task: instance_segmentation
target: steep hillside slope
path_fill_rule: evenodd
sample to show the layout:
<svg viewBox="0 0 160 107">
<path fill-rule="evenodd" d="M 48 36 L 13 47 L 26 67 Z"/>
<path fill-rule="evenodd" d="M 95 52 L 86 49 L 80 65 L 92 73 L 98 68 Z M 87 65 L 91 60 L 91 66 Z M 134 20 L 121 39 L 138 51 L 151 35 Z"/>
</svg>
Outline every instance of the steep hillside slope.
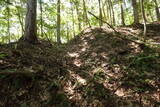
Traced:
<svg viewBox="0 0 160 107">
<path fill-rule="evenodd" d="M 136 43 L 138 41 L 143 39 L 143 26 L 138 26 L 120 27 L 116 29 L 123 35 L 115 35 L 113 31 L 107 28 L 89 28 L 85 30 L 68 43 L 60 46 L 56 44 L 51 45 L 44 41 L 37 45 L 31 45 L 28 47 L 18 46 L 15 44 L 4 45 L 0 47 L 0 88 L 1 86 L 0 95 L 1 95 L 0 102 L 0 106 L 7 106 L 12 105 L 12 107 L 42 107 L 107 107 L 138 107 L 143 106 L 156 107 L 160 106 L 160 65 L 159 40 L 154 38 L 159 38 L 160 34 L 156 27 L 150 27 L 145 38 L 147 44 Z M 126 37 L 136 41 L 135 42 L 123 38 Z"/>
<path fill-rule="evenodd" d="M 79 100 L 77 101 L 81 104 L 86 101 L 91 101 L 90 103 L 95 101 L 97 104 L 101 104 L 107 106 L 119 106 L 117 107 L 131 106 L 133 107 L 142 105 L 144 106 L 159 105 L 160 100 L 159 92 L 160 94 L 160 75 L 159 77 L 160 69 L 160 56 L 157 50 L 151 49 L 150 47 L 124 39 L 120 38 L 116 35 L 111 30 L 104 28 L 93 28 L 91 29 L 87 29 L 83 32 L 77 37 L 69 43 L 66 50 L 67 56 L 69 60 L 67 63 L 68 68 L 71 74 L 76 76 L 75 78 L 79 84 L 78 89 L 73 84 L 75 91 L 79 90 L 78 91 L 81 96 Z M 123 27 L 116 29 L 126 37 L 131 38 L 136 41 L 138 40 L 136 37 L 140 38 L 140 35 L 142 35 L 143 29 L 139 28 Z M 158 31 L 151 27 L 153 29 L 148 29 L 148 36 L 146 41 L 151 39 L 151 34 L 158 35 Z M 154 40 L 153 40 L 155 42 L 159 42 Z M 84 100 L 80 103 L 81 100 Z"/>
</svg>

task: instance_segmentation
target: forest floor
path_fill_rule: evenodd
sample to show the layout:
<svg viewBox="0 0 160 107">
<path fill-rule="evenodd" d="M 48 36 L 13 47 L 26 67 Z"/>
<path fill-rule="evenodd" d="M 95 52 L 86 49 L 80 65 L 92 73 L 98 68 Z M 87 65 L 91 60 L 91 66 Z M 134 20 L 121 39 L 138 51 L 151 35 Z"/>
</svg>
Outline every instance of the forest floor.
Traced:
<svg viewBox="0 0 160 107">
<path fill-rule="evenodd" d="M 51 44 L 46 41 L 41 41 L 41 43 L 37 45 L 30 45 L 26 48 L 17 44 L 10 44 L 0 45 L 0 88 L 1 86 L 0 95 L 0 106 L 5 107 L 81 107 L 160 107 L 160 35 L 160 23 L 147 24 L 147 36 L 143 37 L 143 25 L 135 25 L 123 27 L 117 27 L 116 30 L 121 33 L 121 35 L 117 35 L 110 29 L 106 27 L 99 28 L 97 27 L 87 28 L 67 44 L 60 45 L 60 46 L 54 43 Z"/>
</svg>

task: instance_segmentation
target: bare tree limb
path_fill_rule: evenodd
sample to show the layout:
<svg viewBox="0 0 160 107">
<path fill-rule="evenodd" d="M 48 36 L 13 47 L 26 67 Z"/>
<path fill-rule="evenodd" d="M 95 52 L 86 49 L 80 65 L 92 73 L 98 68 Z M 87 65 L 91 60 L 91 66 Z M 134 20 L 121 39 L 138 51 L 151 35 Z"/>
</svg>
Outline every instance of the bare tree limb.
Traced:
<svg viewBox="0 0 160 107">
<path fill-rule="evenodd" d="M 89 14 L 93 16 L 97 19 L 100 20 L 105 23 L 113 30 L 115 30 L 113 31 L 117 34 L 120 34 L 118 31 L 107 22 L 101 19 L 92 13 L 88 11 Z"/>
<path fill-rule="evenodd" d="M 117 35 L 116 36 L 124 40 L 129 40 L 127 41 L 133 42 L 137 44 L 143 45 L 145 43 L 141 43 L 128 38 L 124 37 L 123 36 L 120 32 L 119 32 L 111 25 L 107 22 L 101 19 L 92 13 L 88 11 L 89 14 L 93 16 L 97 19 L 102 21 L 108 25 Z"/>
</svg>

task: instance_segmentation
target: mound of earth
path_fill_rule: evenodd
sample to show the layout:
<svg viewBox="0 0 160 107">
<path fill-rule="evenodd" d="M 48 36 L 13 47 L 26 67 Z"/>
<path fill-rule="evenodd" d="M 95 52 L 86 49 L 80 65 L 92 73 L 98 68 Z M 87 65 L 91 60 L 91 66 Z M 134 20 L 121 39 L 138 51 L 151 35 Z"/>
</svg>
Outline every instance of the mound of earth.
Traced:
<svg viewBox="0 0 160 107">
<path fill-rule="evenodd" d="M 20 46 L 19 47 L 17 43 L 5 45 L 2 45 L 0 49 L 0 88 L 1 86 L 0 95 L 0 106 L 7 107 L 42 107 L 55 105 L 64 105 L 69 104 L 66 96 L 61 88 L 63 86 L 61 86 L 64 80 L 63 76 L 67 75 L 67 73 L 64 69 L 62 64 L 62 60 L 60 54 L 62 50 L 55 45 L 56 46 L 50 46 L 52 45 L 45 43 L 47 42 L 42 42 L 41 44 L 37 45 L 29 45 L 29 47 L 24 47 Z"/>
<path fill-rule="evenodd" d="M 155 48 L 151 48 L 147 45 L 141 44 L 119 37 L 119 35 L 115 35 L 112 30 L 105 28 L 88 28 L 68 43 L 63 45 L 59 45 L 55 44 L 51 45 L 44 41 L 40 44 L 36 45 L 31 45 L 28 47 L 19 46 L 18 44 L 12 44 L 0 46 L 0 88 L 1 86 L 0 95 L 1 95 L 0 102 L 0 106 L 6 106 L 35 107 L 100 107 L 122 107 L 159 106 L 160 104 L 160 76 L 158 75 L 160 72 L 160 53 Z M 143 31 L 139 28 L 121 27 L 116 29 L 122 34 L 135 40 L 138 40 Z M 151 33 L 153 30 L 149 30 Z"/>
<path fill-rule="evenodd" d="M 125 40 L 114 34 L 111 30 L 104 28 L 88 28 L 77 37 L 68 43 L 66 51 L 68 60 L 66 65 L 71 74 L 79 84 L 75 86 L 76 82 L 72 84 L 73 89 L 78 94 L 72 99 L 77 99 L 76 102 L 79 102 L 80 106 L 93 106 L 95 102 L 97 106 L 104 106 L 125 107 L 132 106 L 130 107 L 141 106 L 158 106 L 160 102 L 160 94 L 159 96 L 160 90 L 160 76 L 158 75 L 160 72 L 160 54 L 156 50 L 152 49 L 148 46 L 133 42 L 129 40 Z M 122 27 L 116 30 L 125 35 L 124 31 L 125 31 L 127 36 L 138 35 L 142 33 L 141 29 L 136 28 L 132 28 L 132 32 L 128 31 L 129 27 Z M 127 35 L 130 33 L 134 33 L 131 35 Z M 140 32 L 136 32 L 138 29 Z"/>
</svg>

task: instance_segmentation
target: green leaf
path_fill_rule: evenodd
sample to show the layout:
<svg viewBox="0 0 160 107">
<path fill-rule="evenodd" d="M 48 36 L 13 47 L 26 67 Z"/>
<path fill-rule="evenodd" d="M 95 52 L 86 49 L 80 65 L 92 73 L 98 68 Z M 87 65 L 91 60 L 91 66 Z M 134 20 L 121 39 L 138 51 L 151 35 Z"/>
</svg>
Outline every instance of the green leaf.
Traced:
<svg viewBox="0 0 160 107">
<path fill-rule="evenodd" d="M 0 58 L 5 58 L 7 55 L 8 57 L 8 55 L 4 53 L 0 53 Z"/>
<path fill-rule="evenodd" d="M 24 103 L 19 106 L 21 107 L 30 107 L 25 103 Z"/>
</svg>

